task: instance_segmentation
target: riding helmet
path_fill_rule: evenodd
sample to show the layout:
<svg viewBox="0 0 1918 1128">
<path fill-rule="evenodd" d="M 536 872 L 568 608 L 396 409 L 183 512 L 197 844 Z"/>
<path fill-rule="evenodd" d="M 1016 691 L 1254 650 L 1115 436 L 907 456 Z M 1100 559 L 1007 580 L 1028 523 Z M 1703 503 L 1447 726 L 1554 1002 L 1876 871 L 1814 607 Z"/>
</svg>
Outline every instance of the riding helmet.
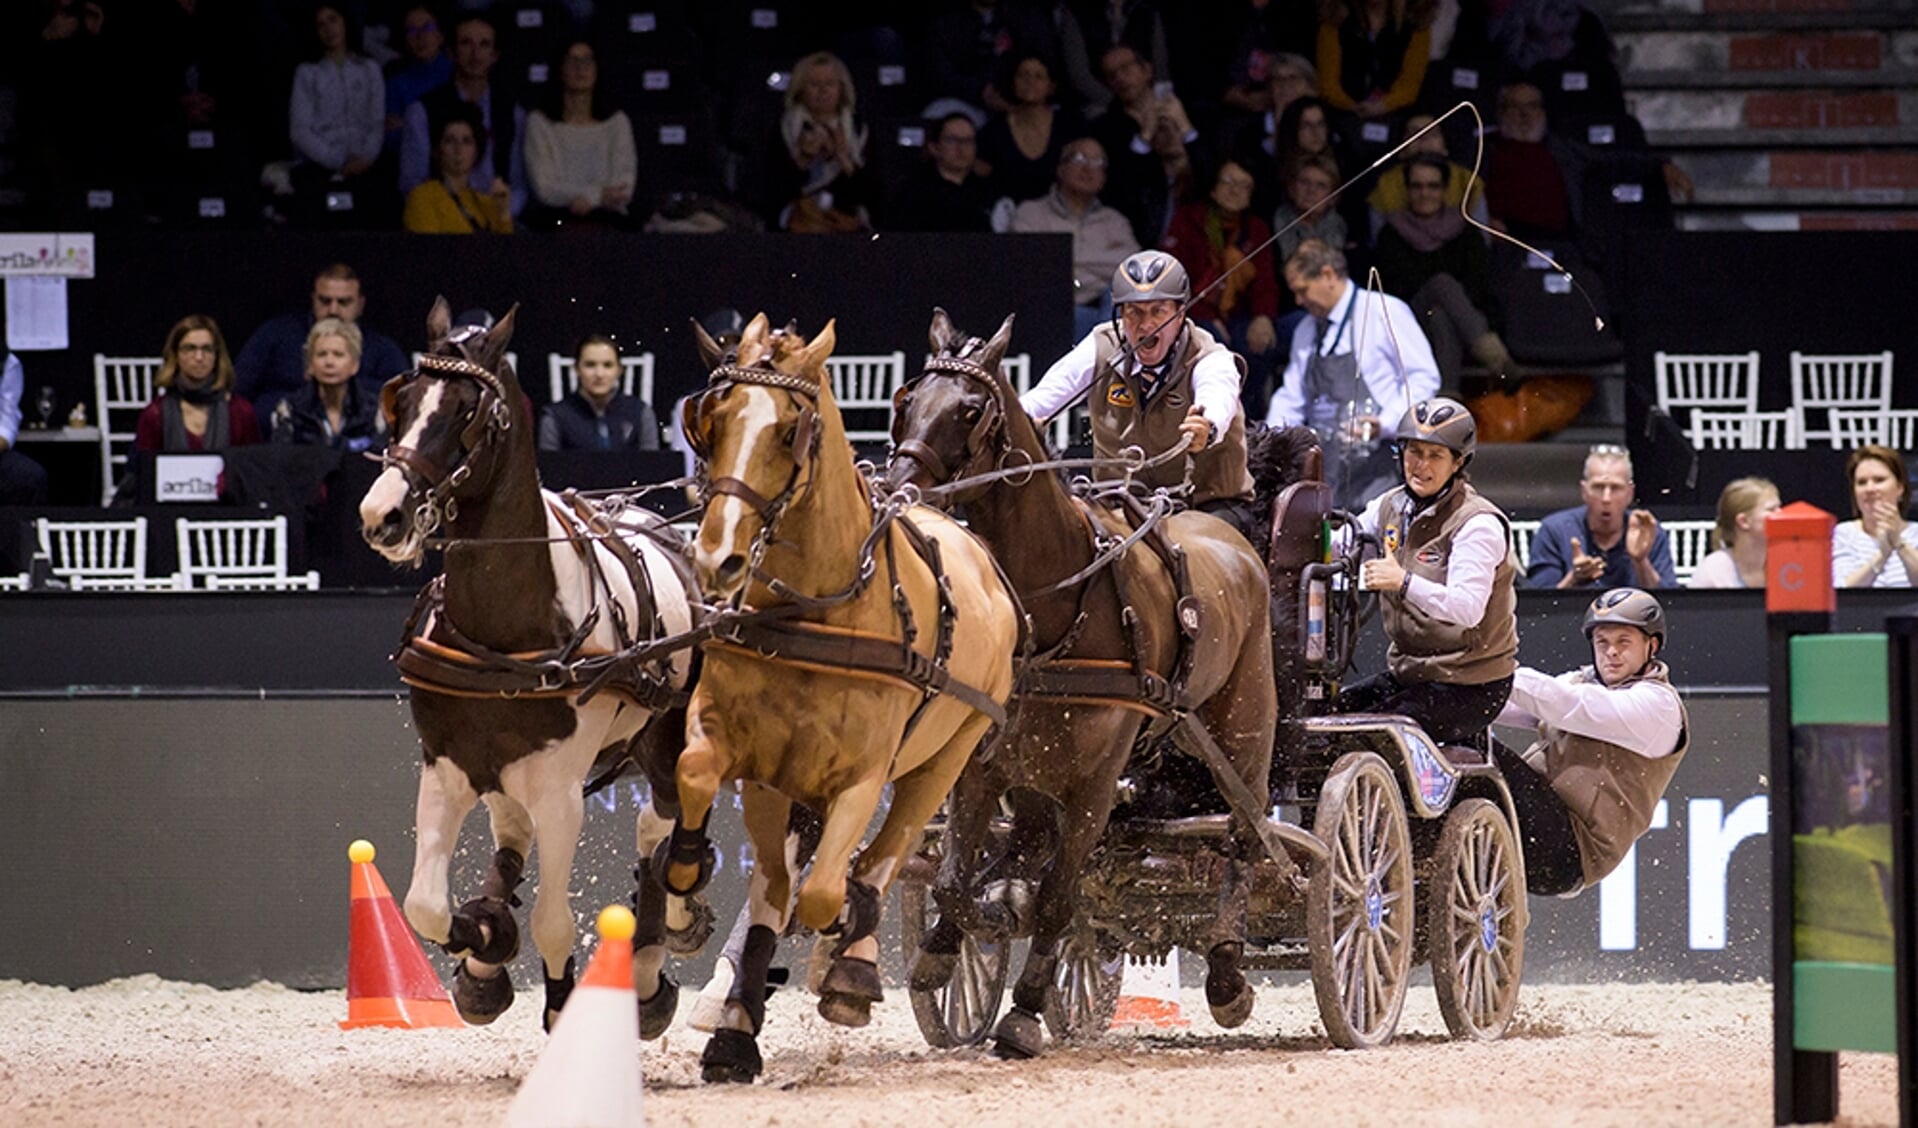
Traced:
<svg viewBox="0 0 1918 1128">
<path fill-rule="evenodd" d="M 1447 447 L 1464 462 L 1470 462 L 1476 447 L 1476 424 L 1470 412 L 1462 403 L 1447 397 L 1436 397 L 1413 404 L 1399 423 L 1396 436 L 1399 443 L 1418 441 L 1435 443 Z"/>
<path fill-rule="evenodd" d="M 1589 641 L 1596 627 L 1605 624 L 1619 624 L 1637 627 L 1659 641 L 1662 649 L 1666 636 L 1666 619 L 1661 605 L 1655 597 L 1640 589 L 1627 587 L 1609 590 L 1598 596 L 1589 607 L 1583 619 L 1583 633 Z"/>
<path fill-rule="evenodd" d="M 1113 277 L 1112 290 L 1114 304 L 1160 300 L 1171 300 L 1183 303 L 1189 299 L 1191 292 L 1189 275 L 1181 263 L 1171 255 L 1159 250 L 1148 250 L 1135 253 L 1123 260 Z"/>
</svg>

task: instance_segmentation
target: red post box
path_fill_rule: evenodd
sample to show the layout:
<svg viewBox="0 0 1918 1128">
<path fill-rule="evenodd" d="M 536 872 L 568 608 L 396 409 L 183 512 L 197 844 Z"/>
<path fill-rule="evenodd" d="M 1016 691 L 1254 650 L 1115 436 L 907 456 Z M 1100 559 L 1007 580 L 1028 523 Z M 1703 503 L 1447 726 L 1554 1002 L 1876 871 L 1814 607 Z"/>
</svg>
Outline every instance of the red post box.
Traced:
<svg viewBox="0 0 1918 1128">
<path fill-rule="evenodd" d="M 1806 502 L 1794 502 L 1771 513 L 1766 520 L 1767 612 L 1835 612 L 1835 592 L 1832 574 L 1832 538 L 1835 520 L 1832 514 Z"/>
</svg>

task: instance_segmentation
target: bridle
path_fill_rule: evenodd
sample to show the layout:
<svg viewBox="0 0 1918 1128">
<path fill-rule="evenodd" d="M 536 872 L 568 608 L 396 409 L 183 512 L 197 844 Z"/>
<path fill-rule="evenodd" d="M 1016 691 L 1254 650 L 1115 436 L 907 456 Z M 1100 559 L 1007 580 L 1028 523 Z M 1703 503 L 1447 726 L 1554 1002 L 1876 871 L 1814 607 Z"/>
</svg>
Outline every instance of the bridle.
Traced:
<svg viewBox="0 0 1918 1128">
<path fill-rule="evenodd" d="M 927 360 L 919 378 L 901 386 L 894 394 L 892 436 L 896 454 L 909 456 L 926 468 L 936 483 L 943 484 L 1003 469 L 1014 452 L 1011 439 L 1005 424 L 1008 409 L 1004 400 L 1002 384 L 983 366 L 965 358 L 940 356 Z M 901 431 L 908 418 L 907 411 L 911 396 L 925 376 L 936 373 L 959 376 L 985 390 L 988 399 L 967 437 L 963 450 L 967 460 L 954 474 L 939 453 L 918 438 L 902 438 Z"/>
<path fill-rule="evenodd" d="M 743 501 L 762 522 L 750 550 L 750 562 L 755 571 L 775 535 L 776 526 L 802 489 L 811 482 L 822 429 L 818 408 L 819 386 L 815 381 L 764 367 L 749 367 L 727 363 L 711 370 L 708 389 L 697 397 L 689 397 L 681 407 L 682 430 L 702 469 L 696 488 L 702 508 L 718 496 L 733 496 Z M 707 471 L 711 459 L 710 416 L 716 401 L 737 385 L 754 385 L 786 391 L 792 396 L 799 410 L 791 445 L 792 470 L 783 488 L 769 499 L 743 480 L 732 476 L 711 477 Z"/>
<path fill-rule="evenodd" d="M 385 467 L 398 469 L 409 483 L 410 495 L 420 496 L 414 512 L 414 536 L 423 540 L 443 524 L 458 519 L 458 504 L 454 494 L 473 474 L 476 456 L 511 428 L 510 402 L 498 376 L 481 365 L 465 359 L 431 354 L 420 357 L 414 370 L 391 378 L 382 388 L 379 403 L 390 433 L 395 436 L 376 458 Z M 397 397 L 401 389 L 427 371 L 470 378 L 480 386 L 481 396 L 471 419 L 460 434 L 461 456 L 451 467 L 442 467 L 437 461 L 401 441 L 397 425 Z"/>
</svg>

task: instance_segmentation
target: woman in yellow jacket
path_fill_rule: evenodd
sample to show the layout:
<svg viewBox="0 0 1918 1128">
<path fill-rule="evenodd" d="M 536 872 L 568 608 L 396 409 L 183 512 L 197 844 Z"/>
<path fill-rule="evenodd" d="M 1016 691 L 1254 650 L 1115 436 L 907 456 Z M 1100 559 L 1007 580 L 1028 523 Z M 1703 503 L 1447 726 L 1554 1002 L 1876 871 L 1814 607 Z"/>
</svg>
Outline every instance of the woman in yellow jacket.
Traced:
<svg viewBox="0 0 1918 1128">
<path fill-rule="evenodd" d="M 405 229 L 414 233 L 445 234 L 512 233 L 513 223 L 509 208 L 510 192 L 505 182 L 497 177 L 485 195 L 473 188 L 469 178 L 484 148 L 486 133 L 478 109 L 463 103 L 436 123 L 436 134 L 431 159 L 434 175 L 414 188 L 407 196 L 403 219 Z"/>
</svg>

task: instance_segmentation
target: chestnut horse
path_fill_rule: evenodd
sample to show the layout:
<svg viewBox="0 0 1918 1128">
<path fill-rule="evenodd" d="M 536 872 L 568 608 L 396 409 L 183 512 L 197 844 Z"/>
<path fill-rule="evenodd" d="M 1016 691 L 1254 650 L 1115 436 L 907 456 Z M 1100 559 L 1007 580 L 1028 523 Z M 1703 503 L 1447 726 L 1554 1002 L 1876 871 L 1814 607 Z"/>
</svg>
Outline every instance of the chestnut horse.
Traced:
<svg viewBox="0 0 1918 1128">
<path fill-rule="evenodd" d="M 1269 627 L 1268 579 L 1260 556 L 1231 525 L 1207 513 L 1183 510 L 1164 519 L 1163 533 L 1184 557 L 1188 578 L 1183 593 L 1162 553 L 1140 542 L 1115 555 L 1107 549 L 1132 531 L 1121 512 L 1074 497 L 1055 473 L 1015 471 L 1050 459 L 1045 444 L 999 367 L 1011 339 L 1011 316 L 989 342 L 963 335 L 939 309 L 931 321 L 928 369 L 896 399 L 891 484 L 926 487 L 1009 471 L 962 487 L 950 499 L 963 506 L 969 528 L 990 544 L 1030 614 L 1037 656 L 1022 673 L 1012 727 L 990 761 L 975 761 L 962 776 L 951 800 L 942 868 L 934 888 L 942 919 L 922 939 L 912 974 L 915 989 L 943 987 L 956 963 L 962 931 L 1003 930 L 1007 922 L 994 906 L 977 906 L 977 864 L 990 818 L 1009 788 L 1049 796 L 1062 810 L 1057 848 L 1034 896 L 1033 938 L 1007 1014 L 995 1030 L 995 1049 L 1003 1056 L 1030 1057 L 1044 1046 L 1040 1017 L 1075 910 L 1077 882 L 1113 808 L 1118 780 L 1140 735 L 1166 732 L 1177 715 L 1191 714 L 1216 739 L 1258 816 L 1265 813 L 1277 711 Z M 1243 881 L 1234 862 L 1220 896 L 1220 919 L 1208 948 L 1207 999 L 1220 1026 L 1237 1027 L 1251 1014 L 1253 995 L 1238 964 L 1245 939 Z M 1192 604 L 1196 600 L 1197 622 L 1182 662 L 1181 621 Z M 1014 841 L 1029 837 L 1032 804 L 1019 803 Z M 1257 848 L 1248 830 L 1234 820 L 1238 848 Z"/>
<path fill-rule="evenodd" d="M 708 1081 L 750 1081 L 762 1068 L 755 1037 L 763 1021 L 767 964 L 789 914 L 819 934 L 834 958 L 819 987 L 819 1013 L 840 1025 L 864 1025 L 881 994 L 876 931 L 884 894 L 924 835 L 924 828 L 989 730 L 1003 719 L 1020 631 L 1013 600 L 985 547 L 944 513 L 875 497 L 856 465 L 824 366 L 836 340 L 832 322 L 809 342 L 791 327 L 772 332 L 763 313 L 749 322 L 728 364 L 711 338 L 698 331 L 702 355 L 712 369 L 708 389 L 682 409 L 687 440 L 706 466 L 708 501 L 694 546 L 695 574 L 708 597 L 763 612 L 703 646 L 703 670 L 688 709 L 687 741 L 677 769 L 681 817 L 663 854 L 666 890 L 689 895 L 710 875 L 707 815 L 722 783 L 742 781 L 744 818 L 758 862 L 749 887 L 752 920 L 733 991 L 701 1061 Z M 785 838 L 795 802 L 820 814 L 825 823 L 809 875 L 794 895 Z M 893 793 L 883 823 L 849 875 L 849 864 L 889 782 Z"/>
<path fill-rule="evenodd" d="M 538 842 L 539 886 L 530 924 L 547 976 L 544 1020 L 549 1029 L 572 987 L 575 926 L 567 891 L 583 818 L 582 784 L 598 760 L 633 756 L 653 779 L 653 799 L 670 815 L 684 695 L 694 655 L 689 647 L 608 671 L 638 644 L 682 634 L 694 625 L 693 585 L 665 527 L 639 509 L 584 514 L 539 486 L 528 403 L 505 356 L 516 318 L 511 311 L 489 330 L 453 327 L 442 299 L 426 321 L 430 351 L 382 391 L 391 436 L 381 473 L 360 504 L 364 538 L 393 563 L 420 564 L 429 535 L 446 538 L 443 574 L 423 591 L 397 657 L 423 754 L 417 805 L 417 851 L 404 911 L 417 932 L 458 957 L 454 1001 L 468 1023 L 489 1023 L 513 1001 L 507 964 L 519 950 L 513 896 L 531 845 Z M 482 895 L 449 912 L 448 868 L 465 816 L 484 799 L 497 849 Z M 698 946 L 696 906 L 653 899 L 654 916 L 641 915 L 642 932 L 675 929 L 680 949 Z M 677 989 L 635 958 L 635 985 L 642 997 L 669 1023 Z M 637 837 L 643 860 L 671 827 L 651 806 L 640 815 Z M 604 692 L 583 692 L 594 681 L 604 681 Z"/>
</svg>

